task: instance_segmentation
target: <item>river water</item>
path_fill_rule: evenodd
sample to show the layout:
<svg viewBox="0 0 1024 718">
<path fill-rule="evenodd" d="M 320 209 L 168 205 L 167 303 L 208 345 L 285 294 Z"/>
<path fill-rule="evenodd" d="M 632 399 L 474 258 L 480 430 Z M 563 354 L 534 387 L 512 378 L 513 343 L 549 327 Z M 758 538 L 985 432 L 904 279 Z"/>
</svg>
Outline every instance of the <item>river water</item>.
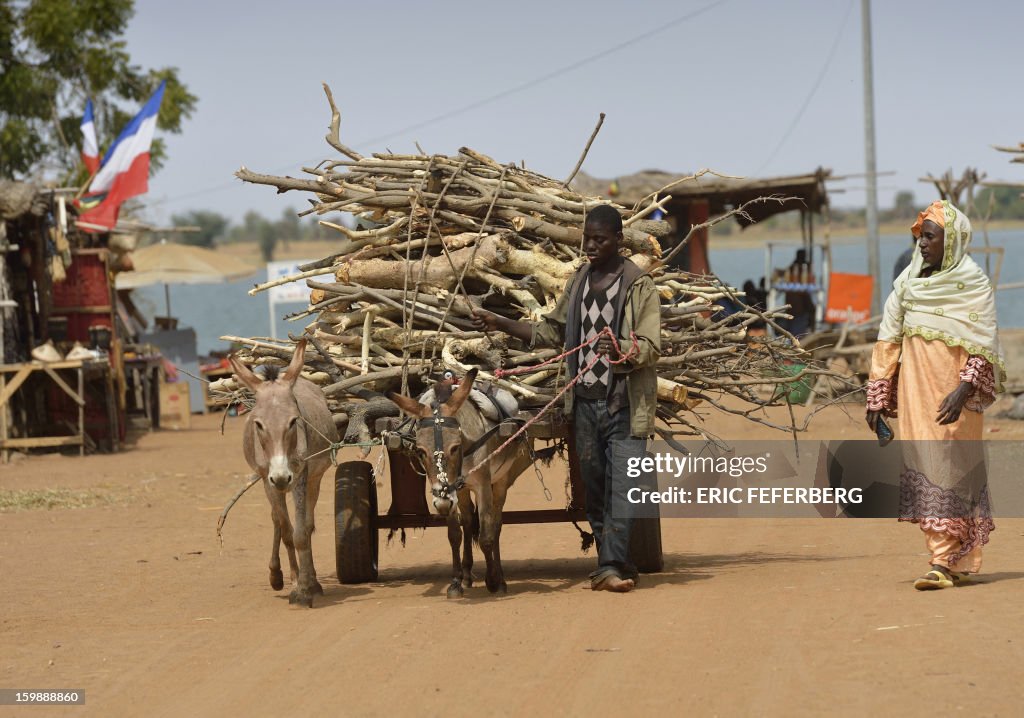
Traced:
<svg viewBox="0 0 1024 718">
<path fill-rule="evenodd" d="M 233 283 L 207 285 L 171 286 L 171 314 L 180 318 L 180 325 L 195 328 L 200 355 L 215 350 L 226 350 L 229 345 L 218 338 L 223 335 L 247 337 L 270 336 L 269 298 L 265 292 L 251 297 L 246 293 L 253 285 L 266 280 L 266 269 L 250 277 Z M 746 279 L 758 280 L 765 272 L 765 247 L 730 248 L 730 237 L 712 237 L 710 244 L 710 264 L 723 280 L 739 288 Z M 1005 249 L 999 283 L 1024 282 L 1024 230 L 990 231 L 990 245 Z M 867 273 L 866 251 L 863 239 L 844 239 L 832 245 L 832 272 Z M 1024 327 L 1024 288 L 997 292 L 998 319 L 1002 327 Z M 909 244 L 909 233 L 905 235 L 882 235 L 880 261 L 887 291 L 896 259 Z M 163 286 L 136 289 L 135 296 L 140 310 L 148 317 L 165 314 Z M 303 303 L 277 304 L 275 321 L 277 337 L 301 333 L 309 318 L 293 322 L 283 321 L 282 316 L 302 310 Z M 796 240 L 787 243 L 781 241 L 773 242 L 772 266 L 781 268 L 789 265 L 799 244 Z M 980 231 L 974 237 L 973 246 L 982 246 Z M 975 254 L 975 259 L 985 268 L 985 255 Z M 819 267 L 820 255 L 815 255 L 815 267 Z"/>
</svg>

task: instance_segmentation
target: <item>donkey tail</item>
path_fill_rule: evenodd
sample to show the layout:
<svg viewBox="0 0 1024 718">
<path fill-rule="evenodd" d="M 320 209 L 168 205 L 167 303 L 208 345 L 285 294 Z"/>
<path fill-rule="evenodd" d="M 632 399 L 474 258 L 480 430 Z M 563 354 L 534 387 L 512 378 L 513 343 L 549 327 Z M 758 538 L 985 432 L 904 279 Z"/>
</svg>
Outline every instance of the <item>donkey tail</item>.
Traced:
<svg viewBox="0 0 1024 718">
<path fill-rule="evenodd" d="M 478 506 L 474 504 L 471 526 L 472 539 L 475 544 L 479 545 L 480 532 L 481 528 L 479 508 Z"/>
</svg>

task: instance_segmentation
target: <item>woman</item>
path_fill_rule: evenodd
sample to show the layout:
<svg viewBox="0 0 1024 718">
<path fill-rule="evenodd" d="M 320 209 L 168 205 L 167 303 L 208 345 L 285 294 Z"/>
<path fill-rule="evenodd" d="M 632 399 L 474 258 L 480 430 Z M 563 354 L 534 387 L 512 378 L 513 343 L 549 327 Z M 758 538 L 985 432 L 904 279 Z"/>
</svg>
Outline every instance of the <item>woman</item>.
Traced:
<svg viewBox="0 0 1024 718">
<path fill-rule="evenodd" d="M 961 584 L 981 568 L 982 548 L 993 529 L 982 446 L 983 412 L 1002 390 L 1005 370 L 999 347 L 993 289 L 986 275 L 966 253 L 972 233 L 967 217 L 948 201 L 937 201 L 920 214 L 911 231 L 918 244 L 910 265 L 899 275 L 885 306 L 878 341 L 874 348 L 867 392 L 867 424 L 875 431 L 881 416 L 898 417 L 904 455 L 904 470 L 900 477 L 900 520 L 918 523 L 924 532 L 931 557 L 930 570 L 913 584 L 918 590 L 939 589 Z"/>
</svg>

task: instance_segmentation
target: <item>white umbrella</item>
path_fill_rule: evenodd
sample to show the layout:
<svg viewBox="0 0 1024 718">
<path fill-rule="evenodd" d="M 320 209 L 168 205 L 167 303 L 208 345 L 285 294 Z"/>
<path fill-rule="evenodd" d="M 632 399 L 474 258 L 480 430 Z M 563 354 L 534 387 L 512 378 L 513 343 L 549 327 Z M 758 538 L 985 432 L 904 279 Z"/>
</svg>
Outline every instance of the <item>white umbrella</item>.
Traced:
<svg viewBox="0 0 1024 718">
<path fill-rule="evenodd" d="M 117 289 L 129 289 L 156 284 L 164 284 L 168 318 L 170 315 L 169 284 L 205 284 L 232 281 L 255 273 L 257 269 L 236 258 L 203 247 L 170 243 L 163 239 L 158 243 L 132 252 L 134 270 L 117 273 L 115 281 Z"/>
</svg>

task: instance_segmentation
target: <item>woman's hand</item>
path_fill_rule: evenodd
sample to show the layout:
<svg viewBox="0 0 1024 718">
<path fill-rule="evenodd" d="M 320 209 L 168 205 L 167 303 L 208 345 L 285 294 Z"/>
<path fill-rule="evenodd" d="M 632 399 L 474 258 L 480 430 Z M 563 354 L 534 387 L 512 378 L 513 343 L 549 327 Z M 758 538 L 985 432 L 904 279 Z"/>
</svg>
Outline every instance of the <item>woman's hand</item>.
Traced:
<svg viewBox="0 0 1024 718">
<path fill-rule="evenodd" d="M 960 417 L 961 411 L 974 390 L 973 384 L 966 382 L 961 382 L 959 386 L 944 398 L 938 409 L 937 424 L 944 425 L 955 423 Z"/>
</svg>

